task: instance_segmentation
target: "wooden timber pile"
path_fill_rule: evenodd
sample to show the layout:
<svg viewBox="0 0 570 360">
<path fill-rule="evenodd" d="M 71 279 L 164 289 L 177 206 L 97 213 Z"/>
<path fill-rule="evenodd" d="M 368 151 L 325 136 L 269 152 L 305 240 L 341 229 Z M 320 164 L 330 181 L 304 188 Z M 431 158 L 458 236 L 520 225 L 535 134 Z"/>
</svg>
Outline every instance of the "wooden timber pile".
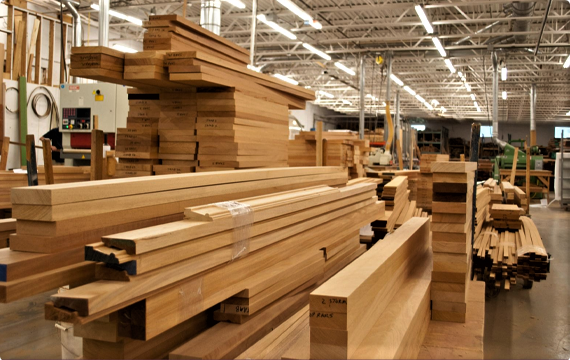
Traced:
<svg viewBox="0 0 570 360">
<path fill-rule="evenodd" d="M 366 359 L 415 358 L 419 352 L 430 318 L 430 274 L 432 262 L 431 252 L 429 248 L 429 218 L 413 218 L 392 234 L 388 240 L 377 243 L 368 251 L 310 294 L 309 309 L 309 336 L 304 337 L 310 341 L 307 355 L 306 350 L 303 358 L 320 359 Z"/>
<path fill-rule="evenodd" d="M 473 209 L 473 194 L 474 172 L 477 168 L 477 162 L 433 162 L 432 166 L 433 178 L 432 241 L 434 264 L 433 268 L 431 296 L 432 302 L 432 319 L 440 321 L 465 322 L 467 289 L 471 265 L 471 229 Z"/>
<path fill-rule="evenodd" d="M 515 187 L 507 181 L 504 181 L 500 183 L 500 187 L 503 193 L 503 199 L 504 203 L 509 204 L 514 204 L 515 202 Z"/>
<path fill-rule="evenodd" d="M 0 249 L 9 247 L 9 238 L 11 234 L 15 232 L 16 228 L 16 219 L 10 218 L 8 219 L 0 219 Z"/>
<path fill-rule="evenodd" d="M 526 208 L 528 204 L 528 199 L 525 192 L 517 186 L 514 187 L 515 191 L 515 204 L 518 206 L 522 208 Z"/>
<path fill-rule="evenodd" d="M 366 177 L 365 166 L 368 165 L 370 149 L 370 140 L 359 140 L 356 134 L 349 132 L 323 132 L 323 166 L 340 166 L 347 169 L 350 178 Z M 288 162 L 289 166 L 316 166 L 316 132 L 302 132 L 295 136 L 295 140 L 289 140 L 289 153 Z"/>
<path fill-rule="evenodd" d="M 346 173 L 337 168 L 325 167 L 313 168 L 284 168 L 221 172 L 214 174 L 188 174 L 166 175 L 162 177 L 143 177 L 128 179 L 118 179 L 21 188 L 15 188 L 12 192 L 13 216 L 16 220 L 16 233 L 11 236 L 9 249 L 0 249 L 0 302 L 8 302 L 68 284 L 76 285 L 92 281 L 95 275 L 95 263 L 84 262 L 84 245 L 100 241 L 102 236 L 182 220 L 184 208 L 219 201 L 225 201 L 320 185 L 345 185 L 347 180 Z"/>
<path fill-rule="evenodd" d="M 473 249 L 474 260 L 479 263 L 475 270 L 481 280 L 488 279 L 495 282 L 495 287 L 500 288 L 503 283 L 504 290 L 508 290 L 517 283 L 517 278 L 525 279 L 525 287 L 531 287 L 534 280 L 538 282 L 546 279 L 547 274 L 550 270 L 549 257 L 534 222 L 529 217 L 522 217 L 522 227 L 517 230 L 499 230 L 490 225 L 479 235 L 474 244 Z"/>
<path fill-rule="evenodd" d="M 399 171 L 395 171 L 394 174 L 396 176 L 406 176 L 408 179 L 408 190 L 410 191 L 409 198 L 410 201 L 415 200 L 417 201 L 418 182 L 418 178 L 420 174 L 419 170 L 403 170 Z"/>
<path fill-rule="evenodd" d="M 449 161 L 449 155 L 433 154 L 422 154 L 420 160 L 420 171 L 417 182 L 417 202 L 418 206 L 430 211 L 432 210 L 433 179 L 432 178 L 431 163 L 438 161 Z"/>
<path fill-rule="evenodd" d="M 372 228 L 374 232 L 374 241 L 384 238 L 389 233 L 393 232 L 400 217 L 403 213 L 405 218 L 407 215 L 407 211 L 405 214 L 403 209 L 409 209 L 409 192 L 407 189 L 407 177 L 403 176 L 398 176 L 383 186 L 382 199 L 386 205 L 386 212 L 384 216 L 372 223 Z"/>
<path fill-rule="evenodd" d="M 359 228 L 383 214 L 383 203 L 377 201 L 374 184 L 358 184 L 339 188 L 321 186 L 189 208 L 185 209 L 185 220 L 102 237 L 104 242 L 86 246 L 86 257 L 107 264 L 100 266 L 98 274 L 101 280 L 52 296 L 53 304 L 46 305 L 46 318 L 81 324 L 87 324 L 118 311 L 119 322 L 108 330 L 127 339 L 117 342 L 84 338 L 84 345 L 90 349 L 85 358 L 120 356 L 137 340 L 149 343 L 169 332 L 183 335 L 175 328 L 182 326 L 216 304 L 223 303 L 217 316 L 228 319 L 249 316 L 243 327 L 258 326 L 270 316 L 280 317 L 271 312 L 262 314 L 263 309 L 273 305 L 289 293 L 318 282 L 325 274 L 328 259 L 350 257 L 363 250 L 357 239 Z M 197 354 L 191 353 L 190 357 L 210 358 L 229 357 L 221 349 L 238 344 L 234 334 L 225 342 L 217 331 L 213 337 L 215 346 L 199 340 Z M 197 350 L 180 340 L 169 350 L 186 358 L 188 349 Z M 254 336 L 263 337 L 263 330 L 259 330 Z M 302 268 L 311 275 L 295 272 Z M 273 321 L 272 326 L 277 326 L 283 319 Z M 163 352 L 151 354 L 158 357 Z M 218 325 L 223 330 L 227 325 Z"/>
<path fill-rule="evenodd" d="M 4 209 L 8 209 L 12 207 L 10 197 L 11 189 L 15 187 L 21 187 L 28 186 L 27 173 L 20 173 L 9 170 L 5 170 L 0 172 L 0 208 Z M 54 166 L 53 169 L 54 182 L 57 184 L 63 184 L 90 180 L 90 167 L 78 167 Z M 45 171 L 43 166 L 38 166 L 38 182 L 41 186 L 45 184 Z"/>
<path fill-rule="evenodd" d="M 487 187 L 481 186 L 477 186 L 476 199 L 475 229 L 474 238 L 478 236 L 482 229 L 485 222 L 489 216 L 490 205 L 491 195 L 491 190 Z"/>
<path fill-rule="evenodd" d="M 506 204 L 493 204 L 490 210 L 490 215 L 493 220 L 493 227 L 497 229 L 510 230 L 517 230 L 521 228 L 522 224 L 521 215 L 524 215 L 524 210 L 520 208 L 516 205 Z"/>
</svg>

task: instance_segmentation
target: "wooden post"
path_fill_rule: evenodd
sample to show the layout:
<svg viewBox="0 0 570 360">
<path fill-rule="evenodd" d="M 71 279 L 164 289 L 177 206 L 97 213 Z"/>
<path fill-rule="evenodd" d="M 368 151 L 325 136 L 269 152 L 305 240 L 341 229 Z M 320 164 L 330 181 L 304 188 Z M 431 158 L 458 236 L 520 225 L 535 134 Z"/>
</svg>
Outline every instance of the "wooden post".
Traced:
<svg viewBox="0 0 570 360">
<path fill-rule="evenodd" d="M 513 162 L 511 171 L 510 182 L 511 185 L 514 185 L 516 174 L 517 165 L 518 161 L 518 156 L 519 148 L 517 147 L 515 147 L 515 152 L 513 158 Z"/>
<path fill-rule="evenodd" d="M 23 76 L 19 78 L 19 124 L 20 140 L 22 143 L 26 143 L 27 127 L 27 84 L 26 77 Z M 25 164 L 27 160 L 26 153 L 26 148 L 21 147 L 21 165 Z"/>
<path fill-rule="evenodd" d="M 316 124 L 316 166 L 323 166 L 323 125 L 322 121 L 317 121 Z"/>
<path fill-rule="evenodd" d="M 530 143 L 531 147 L 534 146 L 536 146 L 536 130 L 531 130 L 530 133 Z"/>
<path fill-rule="evenodd" d="M 14 42 L 14 32 L 15 28 L 13 20 L 13 6 L 8 6 L 7 25 L 7 29 L 11 31 L 11 33 L 7 34 L 6 49 L 6 67 L 5 71 L 8 79 L 12 79 L 11 72 L 13 67 L 13 63 L 12 59 L 13 55 L 13 51 L 12 47 Z"/>
<path fill-rule="evenodd" d="M 183 17 L 186 18 L 187 10 L 187 0 L 184 0 L 183 3 Z"/>
<path fill-rule="evenodd" d="M 23 21 L 18 21 L 15 27 L 16 31 L 16 42 L 14 46 L 14 57 L 12 75 L 12 80 L 17 80 L 22 73 L 26 70 L 21 68 L 21 57 L 22 55 L 21 48 L 25 46 L 23 37 L 25 30 Z"/>
<path fill-rule="evenodd" d="M 68 82 L 68 80 L 66 76 L 66 71 L 67 67 L 65 61 L 64 55 L 64 51 L 63 51 L 65 48 L 65 52 L 67 55 L 67 41 L 68 25 L 64 24 L 63 27 L 63 32 L 61 35 L 63 40 L 62 40 L 64 49 L 63 49 L 61 49 L 60 64 L 60 84 L 63 84 Z M 63 18 L 61 21 L 63 22 Z"/>
<path fill-rule="evenodd" d="M 0 170 L 7 170 L 7 163 L 8 159 L 10 142 L 10 138 L 8 137 L 4 137 L 2 143 L 0 159 Z"/>
<path fill-rule="evenodd" d="M 38 184 L 37 163 L 35 151 L 35 139 L 33 134 L 29 134 L 31 135 L 26 135 L 25 144 L 26 144 L 25 149 L 26 149 L 25 154 L 28 156 L 26 157 L 27 163 L 27 170 L 28 186 L 37 186 Z"/>
<path fill-rule="evenodd" d="M 91 135 L 91 173 L 90 180 L 99 180 L 103 179 L 103 156 L 104 134 L 102 130 L 93 129 Z"/>
<path fill-rule="evenodd" d="M 465 162 L 465 154 L 460 154 L 460 160 L 461 162 Z"/>
<path fill-rule="evenodd" d="M 400 144 L 400 139 L 396 139 L 396 142 L 395 142 L 397 153 L 399 165 L 399 170 L 403 170 L 403 166 L 402 151 Z"/>
<path fill-rule="evenodd" d="M 92 130 L 99 130 L 98 115 L 93 115 L 93 121 Z"/>
<path fill-rule="evenodd" d="M 52 19 L 49 22 L 50 25 L 49 30 L 49 44 L 48 57 L 47 80 L 47 85 L 49 86 L 53 86 L 53 69 L 54 57 L 55 27 L 55 23 Z"/>
<path fill-rule="evenodd" d="M 35 51 L 35 76 L 33 77 L 34 81 L 32 81 L 36 84 L 40 84 L 41 82 L 41 66 L 42 44 L 42 38 L 41 34 L 42 30 L 42 19 L 40 16 L 39 20 L 40 20 L 38 29 L 38 33 L 41 35 L 37 37 L 37 39 L 35 43 L 36 48 Z M 31 76 L 28 77 L 31 78 Z"/>
<path fill-rule="evenodd" d="M 45 182 L 46 185 L 52 184 L 56 183 L 54 181 L 53 167 L 52 156 L 51 141 L 48 139 L 42 139 L 42 147 L 44 160 Z"/>
<path fill-rule="evenodd" d="M 5 100 L 6 86 L 3 80 L 4 79 L 0 79 L 2 85 L 0 88 L 0 138 L 4 140 L 4 136 L 5 110 Z"/>
<path fill-rule="evenodd" d="M 29 60 L 27 70 L 27 78 L 31 80 L 33 78 L 32 73 L 33 60 L 35 55 L 34 55 L 33 51 L 35 51 L 38 34 L 40 26 L 40 22 L 39 18 L 36 17 L 35 21 L 34 22 L 33 28 L 31 36 L 29 49 L 27 53 L 27 58 L 29 58 Z"/>
<path fill-rule="evenodd" d="M 531 163 L 530 147 L 527 147 L 526 152 L 526 180 L 525 178 L 526 184 L 526 194 L 527 200 L 526 213 L 529 214 L 530 212 L 530 203 L 531 199 L 530 192 L 530 161 Z"/>
</svg>

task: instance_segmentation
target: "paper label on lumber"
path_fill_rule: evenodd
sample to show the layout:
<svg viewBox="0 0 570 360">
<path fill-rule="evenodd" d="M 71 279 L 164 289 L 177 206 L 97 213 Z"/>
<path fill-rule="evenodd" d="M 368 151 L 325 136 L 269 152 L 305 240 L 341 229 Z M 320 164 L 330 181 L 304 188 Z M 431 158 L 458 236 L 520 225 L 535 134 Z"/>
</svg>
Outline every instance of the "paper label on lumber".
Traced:
<svg viewBox="0 0 570 360">
<path fill-rule="evenodd" d="M 249 252 L 250 228 L 254 221 L 253 209 L 247 204 L 234 201 L 223 202 L 215 203 L 214 205 L 228 210 L 232 216 L 234 225 L 233 238 L 233 245 L 232 261 L 236 259 L 247 255 Z"/>
</svg>

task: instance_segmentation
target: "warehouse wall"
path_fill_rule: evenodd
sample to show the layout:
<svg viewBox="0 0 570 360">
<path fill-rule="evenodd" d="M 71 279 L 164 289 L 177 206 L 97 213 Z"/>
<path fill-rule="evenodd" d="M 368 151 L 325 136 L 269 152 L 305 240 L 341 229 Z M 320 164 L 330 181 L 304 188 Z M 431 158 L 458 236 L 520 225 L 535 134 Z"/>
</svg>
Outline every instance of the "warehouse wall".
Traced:
<svg viewBox="0 0 570 360">
<path fill-rule="evenodd" d="M 314 120 L 314 115 L 323 117 L 335 115 L 342 115 L 336 112 L 319 106 L 307 101 L 305 110 L 290 110 L 291 115 L 295 116 L 303 125 L 305 130 L 307 131 L 313 128 Z M 324 130 L 335 129 L 335 125 L 332 123 L 324 123 Z"/>
<path fill-rule="evenodd" d="M 467 141 L 470 141 L 471 135 L 471 127 L 472 121 L 462 120 L 426 120 L 426 128 L 431 128 L 432 130 L 436 130 L 443 126 L 449 130 L 449 137 L 460 137 Z M 499 122 L 499 137 L 506 142 L 508 139 L 508 134 L 510 133 L 513 139 L 526 138 L 530 133 L 530 123 L 503 123 Z M 537 122 L 537 144 L 546 146 L 550 139 L 554 137 L 554 132 L 555 126 L 562 126 L 558 123 L 543 123 Z M 483 122 L 481 126 L 490 126 L 491 122 Z"/>
</svg>

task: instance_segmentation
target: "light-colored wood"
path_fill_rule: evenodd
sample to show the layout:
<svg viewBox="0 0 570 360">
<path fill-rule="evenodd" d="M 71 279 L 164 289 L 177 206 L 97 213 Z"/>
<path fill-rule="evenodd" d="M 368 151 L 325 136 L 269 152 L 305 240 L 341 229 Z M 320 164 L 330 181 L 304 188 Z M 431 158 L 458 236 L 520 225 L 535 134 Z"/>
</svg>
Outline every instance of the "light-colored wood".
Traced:
<svg viewBox="0 0 570 360">
<path fill-rule="evenodd" d="M 90 180 L 103 180 L 103 156 L 104 134 L 102 130 L 93 129 L 91 133 L 91 173 Z"/>
<path fill-rule="evenodd" d="M 36 45 L 37 45 L 38 34 L 40 30 L 41 20 L 37 17 L 36 17 L 33 25 L 32 32 L 30 40 L 30 44 L 27 53 L 27 58 L 29 58 L 28 66 L 27 71 L 27 77 L 30 83 L 33 78 L 32 73 L 32 68 L 34 56 L 38 56 L 38 54 L 33 52 L 37 49 Z"/>
<path fill-rule="evenodd" d="M 7 163 L 8 159 L 10 142 L 10 138 L 8 137 L 4 137 L 2 143 L 2 145 L 0 157 L 0 170 L 7 170 Z M 3 104 L 2 102 L 2 106 L 4 106 Z M 0 95 L 0 96 L 4 96 L 2 95 Z"/>
<path fill-rule="evenodd" d="M 317 121 L 316 124 L 316 166 L 323 166 L 323 122 L 321 121 Z"/>
<path fill-rule="evenodd" d="M 403 170 L 403 166 L 402 149 L 399 139 L 396 139 L 396 144 L 395 144 L 397 151 L 399 167 L 399 170 Z"/>
<path fill-rule="evenodd" d="M 14 59 L 12 73 L 12 80 L 17 80 L 24 70 L 22 70 L 22 46 L 25 52 L 26 43 L 25 45 L 24 41 L 25 37 L 24 36 L 26 31 L 25 26 L 25 22 L 21 20 L 16 21 L 16 25 L 14 28 L 16 31 L 16 42 L 14 45 Z"/>
<path fill-rule="evenodd" d="M 68 82 L 68 78 L 70 75 L 67 66 L 66 61 L 67 60 L 63 58 L 64 52 L 62 51 L 61 50 L 60 63 L 60 84 L 63 84 Z M 62 42 L 63 47 L 65 48 L 65 54 L 68 54 L 67 47 L 68 25 L 63 23 L 61 36 Z"/>
<path fill-rule="evenodd" d="M 36 49 L 35 50 L 35 74 L 33 77 L 33 83 L 38 84 L 42 83 L 41 82 L 41 72 L 42 50 L 42 36 L 38 36 L 36 41 L 35 42 Z M 38 29 L 38 34 L 42 34 L 42 21 L 40 18 L 40 21 Z M 31 79 L 31 75 L 27 76 Z"/>
<path fill-rule="evenodd" d="M 431 171 L 434 173 L 464 173 L 471 172 L 477 170 L 477 162 L 463 162 L 441 161 L 437 161 L 432 163 L 431 164 Z"/>
<path fill-rule="evenodd" d="M 515 153 L 514 151 L 512 170 L 511 168 L 510 184 L 514 186 L 516 172 L 518 160 L 519 148 L 517 147 L 515 147 Z"/>
</svg>

